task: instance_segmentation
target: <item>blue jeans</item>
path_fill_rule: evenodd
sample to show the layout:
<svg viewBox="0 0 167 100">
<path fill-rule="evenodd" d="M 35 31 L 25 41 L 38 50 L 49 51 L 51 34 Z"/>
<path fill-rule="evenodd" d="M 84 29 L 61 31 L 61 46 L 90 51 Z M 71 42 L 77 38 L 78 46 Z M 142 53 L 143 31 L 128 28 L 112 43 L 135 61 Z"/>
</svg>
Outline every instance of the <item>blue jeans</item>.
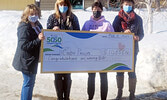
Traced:
<svg viewBox="0 0 167 100">
<path fill-rule="evenodd" d="M 21 93 L 21 100 L 32 100 L 32 95 L 35 82 L 36 76 L 36 74 L 26 74 L 22 72 L 23 77 L 24 79 Z"/>
<path fill-rule="evenodd" d="M 134 72 L 128 72 L 129 78 L 136 78 L 136 74 L 135 70 L 137 58 L 137 53 L 135 53 L 134 56 Z M 124 76 L 124 72 L 117 72 L 117 76 Z"/>
</svg>

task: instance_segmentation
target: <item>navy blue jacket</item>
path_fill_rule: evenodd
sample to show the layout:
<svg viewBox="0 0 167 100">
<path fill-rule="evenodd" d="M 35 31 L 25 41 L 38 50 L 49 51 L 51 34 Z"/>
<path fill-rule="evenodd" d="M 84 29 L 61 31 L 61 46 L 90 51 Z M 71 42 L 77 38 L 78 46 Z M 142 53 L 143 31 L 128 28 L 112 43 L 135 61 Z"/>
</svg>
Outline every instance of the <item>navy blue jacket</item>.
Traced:
<svg viewBox="0 0 167 100">
<path fill-rule="evenodd" d="M 143 22 L 141 17 L 136 14 L 134 15 L 136 15 L 135 19 L 131 25 L 130 28 L 131 32 L 135 34 L 137 36 L 139 36 L 139 41 L 143 39 L 144 35 L 143 26 Z M 113 29 L 114 27 L 115 32 L 124 32 L 124 31 L 121 24 L 121 20 L 118 15 L 117 15 L 114 20 L 113 25 Z M 135 41 L 135 52 L 136 54 L 139 50 L 138 41 Z"/>
<path fill-rule="evenodd" d="M 38 37 L 38 36 L 33 28 L 32 28 L 30 23 L 21 22 L 18 27 L 17 30 L 17 35 L 18 39 L 16 52 L 14 57 L 12 65 L 13 65 L 16 70 L 21 71 L 28 74 L 35 74 L 37 73 L 37 69 L 39 57 L 40 46 L 41 42 Z M 42 27 L 40 23 L 38 22 L 37 21 L 38 26 L 42 29 Z"/>
</svg>

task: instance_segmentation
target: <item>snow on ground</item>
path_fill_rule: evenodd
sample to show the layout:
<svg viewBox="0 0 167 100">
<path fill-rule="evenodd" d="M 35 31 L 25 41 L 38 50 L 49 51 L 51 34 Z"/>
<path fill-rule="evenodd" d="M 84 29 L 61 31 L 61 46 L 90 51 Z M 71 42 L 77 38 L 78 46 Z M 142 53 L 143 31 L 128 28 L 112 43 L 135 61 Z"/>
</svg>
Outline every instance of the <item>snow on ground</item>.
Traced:
<svg viewBox="0 0 167 100">
<path fill-rule="evenodd" d="M 145 9 L 141 10 L 135 10 L 143 19 L 143 23 L 144 27 L 145 35 L 144 39 L 140 43 L 140 51 L 138 55 L 137 66 L 136 70 L 137 72 L 137 78 L 138 78 L 136 94 L 141 94 L 150 93 L 161 90 L 167 89 L 167 47 L 166 43 L 167 39 L 167 12 L 163 11 L 159 13 L 154 14 L 154 22 L 153 27 L 154 25 L 153 34 L 147 34 L 147 13 Z M 17 34 L 17 27 L 21 17 L 22 11 L 0 11 L 0 97 L 3 100 L 18 100 L 20 96 L 21 88 L 23 79 L 21 73 L 15 70 L 12 66 L 12 60 L 15 52 L 17 39 L 16 32 Z M 37 76 L 34 91 L 34 100 L 47 100 L 53 100 L 54 97 L 56 97 L 56 94 L 53 82 L 54 78 L 53 74 L 41 74 L 40 71 L 40 65 Z M 87 77 L 88 77 L 87 73 L 72 73 L 72 79 L 71 98 L 74 100 L 87 100 Z M 113 73 L 108 73 L 108 82 L 109 88 L 108 95 L 108 99 L 112 99 L 115 98 L 117 91 L 116 85 L 115 72 L 111 72 Z M 74 10 L 74 12 L 78 17 L 81 29 L 86 20 L 90 20 L 89 19 L 92 14 L 92 11 Z M 96 77 L 96 90 L 94 100 L 100 100 L 100 84 L 99 75 L 97 72 Z M 114 18 L 119 12 L 113 11 L 104 11 L 103 14 L 106 18 L 108 20 L 112 23 Z M 42 17 L 40 21 L 45 29 L 46 27 L 46 23 L 49 15 L 55 11 L 42 11 Z M 125 75 L 125 81 L 124 96 L 128 96 L 128 78 L 126 73 Z M 161 91 L 160 94 L 164 94 Z"/>
</svg>

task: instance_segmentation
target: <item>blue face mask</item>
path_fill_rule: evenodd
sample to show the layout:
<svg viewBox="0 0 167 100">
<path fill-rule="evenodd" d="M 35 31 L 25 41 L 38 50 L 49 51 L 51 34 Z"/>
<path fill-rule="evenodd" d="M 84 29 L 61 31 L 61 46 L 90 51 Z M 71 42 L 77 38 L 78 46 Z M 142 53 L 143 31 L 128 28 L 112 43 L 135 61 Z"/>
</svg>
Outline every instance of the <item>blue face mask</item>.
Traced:
<svg viewBox="0 0 167 100">
<path fill-rule="evenodd" d="M 59 10 L 62 14 L 63 13 L 67 12 L 68 8 L 68 6 L 59 6 Z"/>
<path fill-rule="evenodd" d="M 38 16 L 34 15 L 33 16 L 29 16 L 28 19 L 30 22 L 34 23 L 40 18 Z"/>
<path fill-rule="evenodd" d="M 123 9 L 124 11 L 128 13 L 132 11 L 132 6 L 125 6 L 124 4 Z"/>
</svg>

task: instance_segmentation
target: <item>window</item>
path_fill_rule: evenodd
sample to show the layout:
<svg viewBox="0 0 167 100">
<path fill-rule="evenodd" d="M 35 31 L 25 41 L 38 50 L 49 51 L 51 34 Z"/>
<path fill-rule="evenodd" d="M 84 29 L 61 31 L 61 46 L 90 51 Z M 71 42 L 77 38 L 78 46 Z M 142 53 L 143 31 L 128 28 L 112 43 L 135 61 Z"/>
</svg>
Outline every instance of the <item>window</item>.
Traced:
<svg viewBox="0 0 167 100">
<path fill-rule="evenodd" d="M 83 9 L 83 0 L 70 0 L 71 4 L 74 10 L 75 9 Z"/>
</svg>

